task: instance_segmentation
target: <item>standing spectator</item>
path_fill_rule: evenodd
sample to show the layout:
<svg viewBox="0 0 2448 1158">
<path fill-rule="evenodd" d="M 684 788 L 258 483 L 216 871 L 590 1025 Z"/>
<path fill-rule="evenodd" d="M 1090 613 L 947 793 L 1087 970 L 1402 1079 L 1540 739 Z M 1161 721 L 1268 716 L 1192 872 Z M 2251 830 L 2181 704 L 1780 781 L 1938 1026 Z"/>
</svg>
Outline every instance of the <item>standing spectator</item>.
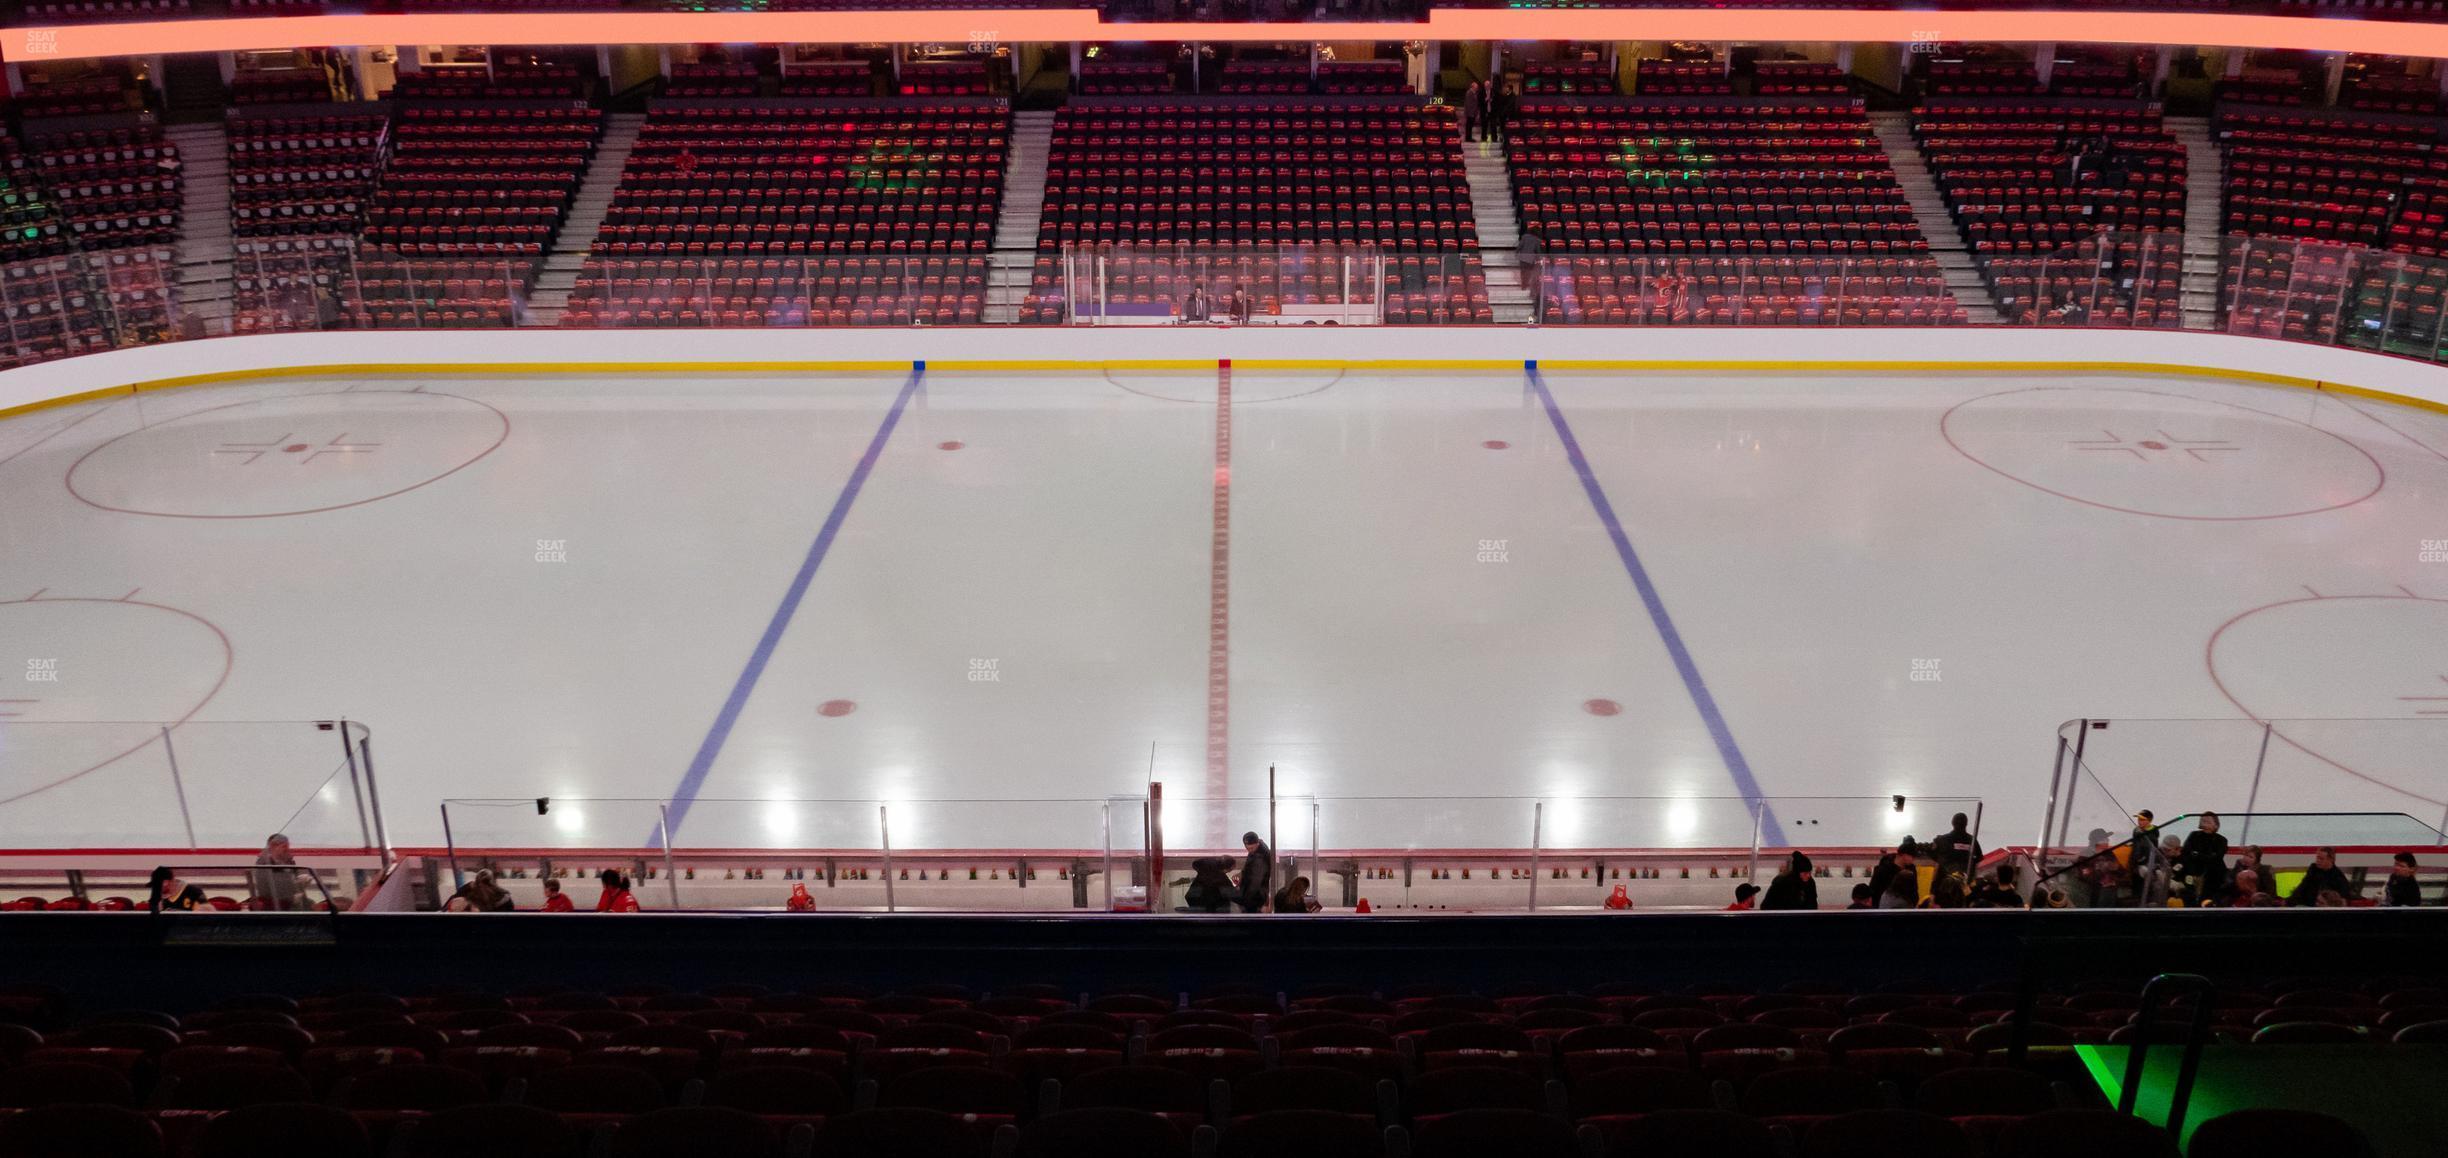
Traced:
<svg viewBox="0 0 2448 1158">
<path fill-rule="evenodd" d="M 559 879 L 547 877 L 542 882 L 545 898 L 541 911 L 549 913 L 565 913 L 574 911 L 574 903 L 564 894 Z"/>
<path fill-rule="evenodd" d="M 1487 119 L 1487 135 L 1490 140 L 1502 142 L 1505 138 L 1509 122 L 1515 114 L 1519 96 L 1518 87 L 1511 83 L 1505 83 L 1491 95 Z"/>
<path fill-rule="evenodd" d="M 1209 319 L 1211 310 L 1203 284 L 1194 284 L 1181 306 L 1181 320 L 1185 323 L 1206 323 Z"/>
<path fill-rule="evenodd" d="M 1255 913 L 1268 911 L 1273 894 L 1274 862 L 1272 851 L 1253 830 L 1245 833 L 1242 839 L 1245 855 L 1238 883 L 1238 904 L 1243 912 Z"/>
<path fill-rule="evenodd" d="M 1786 862 L 1774 876 L 1759 904 L 1759 909 L 1771 911 L 1817 910 L 1818 900 L 1811 859 L 1798 850 L 1791 853 Z"/>
<path fill-rule="evenodd" d="M 1192 863 L 1193 876 L 1184 897 L 1185 909 L 1190 912 L 1225 913 L 1232 910 L 1233 888 L 1229 873 L 1232 862 L 1229 857 L 1196 858 Z"/>
<path fill-rule="evenodd" d="M 1305 876 L 1298 876 L 1274 897 L 1274 911 L 1278 913 L 1309 914 L 1321 911 L 1323 905 L 1310 895 L 1311 881 Z"/>
<path fill-rule="evenodd" d="M 2414 875 L 2418 866 L 2415 856 L 2410 852 L 2402 851 L 2394 855 L 2392 870 L 2384 889 L 2382 904 L 2391 907 L 2419 907 L 2423 903 L 2419 884 Z"/>
<path fill-rule="evenodd" d="M 514 910 L 515 906 L 508 894 L 496 882 L 491 869 L 481 869 L 454 894 L 455 898 L 466 900 L 473 912 L 501 912 Z"/>
<path fill-rule="evenodd" d="M 1916 907 L 1921 899 L 1917 862 L 1918 846 L 1907 836 L 1894 852 L 1883 856 L 1873 869 L 1870 883 L 1875 897 L 1874 906 L 1883 909 L 1910 909 Z"/>
<path fill-rule="evenodd" d="M 1465 141 L 1480 141 L 1485 104 L 1484 83 L 1475 80 L 1465 89 L 1460 112 Z"/>
<path fill-rule="evenodd" d="M 1976 839 L 1969 831 L 1969 819 L 1966 814 L 1959 812 L 1952 815 L 1950 830 L 1929 843 L 1936 869 L 1939 873 L 1956 872 L 1969 878 L 1982 853 Z"/>
<path fill-rule="evenodd" d="M 267 838 L 265 846 L 254 862 L 260 868 L 250 873 L 250 887 L 255 897 L 260 898 L 268 909 L 279 911 L 301 910 L 308 907 L 298 872 L 294 871 L 295 862 L 289 838 L 276 832 Z"/>
<path fill-rule="evenodd" d="M 2335 848 L 2324 846 L 2317 850 L 2313 862 L 2306 870 L 2302 879 L 2288 896 L 2287 904 L 2297 907 L 2315 906 L 2323 903 L 2322 893 L 2333 892 L 2339 895 L 2341 904 L 2348 900 L 2359 899 L 2359 891 L 2349 881 L 2345 873 L 2337 867 Z"/>
<path fill-rule="evenodd" d="M 1737 886 L 1735 893 L 1735 900 L 1727 906 L 1725 911 L 1752 911 L 1757 907 L 1756 899 L 1761 891 L 1759 886 L 1746 882 Z"/>
<path fill-rule="evenodd" d="M 2224 891 L 2225 857 L 2229 847 L 2226 839 L 2219 833 L 2220 820 L 2216 812 L 2203 812 L 2199 818 L 2196 831 L 2186 837 L 2180 849 L 2177 872 L 2187 904 L 2198 904 Z"/>
<path fill-rule="evenodd" d="M 2124 852 L 2128 878 L 2136 904 L 2147 904 L 2156 874 L 2166 869 L 2161 852 L 2161 836 L 2152 811 L 2145 809 L 2137 812 Z"/>
<path fill-rule="evenodd" d="M 602 891 L 595 909 L 598 913 L 632 913 L 640 911 L 640 906 L 632 894 L 628 880 L 616 869 L 606 868 L 598 876 Z"/>
</svg>

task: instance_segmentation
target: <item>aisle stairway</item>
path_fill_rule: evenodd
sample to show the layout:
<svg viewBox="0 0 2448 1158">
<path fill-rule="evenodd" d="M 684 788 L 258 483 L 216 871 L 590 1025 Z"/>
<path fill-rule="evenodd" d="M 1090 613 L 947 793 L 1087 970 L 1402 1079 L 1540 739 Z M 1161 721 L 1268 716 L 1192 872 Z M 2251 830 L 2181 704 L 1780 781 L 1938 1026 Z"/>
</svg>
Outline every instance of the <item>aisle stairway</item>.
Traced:
<svg viewBox="0 0 2448 1158">
<path fill-rule="evenodd" d="M 1006 324 L 1018 321 L 1019 309 L 1029 290 L 1036 253 L 1037 237 L 1043 213 L 1052 129 L 1056 113 L 1052 110 L 1023 110 L 1015 113 L 1001 207 L 998 212 L 990 260 L 983 321 Z"/>
<path fill-rule="evenodd" d="M 220 121 L 168 124 L 163 133 L 179 150 L 181 187 L 180 233 L 176 252 L 180 275 L 178 294 L 181 323 L 199 336 L 228 333 L 232 311 L 232 277 L 233 249 L 227 133 Z"/>
<path fill-rule="evenodd" d="M 1504 147 L 1489 142 L 1462 140 L 1458 143 L 1463 153 L 1489 300 L 1497 324 L 1523 324 L 1531 322 L 1530 289 L 1526 279 L 1533 275 L 1518 263 L 1520 233 L 1519 219 Z"/>
<path fill-rule="evenodd" d="M 1909 112 L 1871 112 L 1870 120 L 1913 210 L 1914 216 L 1944 277 L 1947 288 L 1966 312 L 1967 321 L 1973 324 L 1998 324 L 2001 320 L 1992 293 L 1980 275 L 1913 136 Z"/>
<path fill-rule="evenodd" d="M 643 114 L 608 114 L 603 135 L 530 295 L 524 325 L 557 326 L 566 307 L 578 275 L 596 239 L 631 150 L 637 140 L 644 118 Z"/>
<path fill-rule="evenodd" d="M 2187 150 L 2187 190 L 2182 263 L 2182 298 L 2184 325 L 2186 329 L 2209 330 L 2218 327 L 2219 253 L 2223 175 L 2223 152 L 2217 147 L 2205 118 L 2167 117 L 2164 124 Z"/>
</svg>

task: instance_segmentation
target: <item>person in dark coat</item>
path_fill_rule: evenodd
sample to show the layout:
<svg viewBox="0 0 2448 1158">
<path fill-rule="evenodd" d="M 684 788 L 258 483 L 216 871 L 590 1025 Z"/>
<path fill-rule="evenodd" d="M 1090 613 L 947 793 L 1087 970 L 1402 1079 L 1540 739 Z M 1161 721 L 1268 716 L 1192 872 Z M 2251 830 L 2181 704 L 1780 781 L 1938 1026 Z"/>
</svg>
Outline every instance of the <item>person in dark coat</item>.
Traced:
<svg viewBox="0 0 2448 1158">
<path fill-rule="evenodd" d="M 2382 904 L 2389 907 L 2420 907 L 2423 902 L 2419 884 L 2414 874 L 2418 866 L 2415 856 L 2410 852 L 2402 851 L 2394 855 L 2392 871 L 2385 885 Z"/>
<path fill-rule="evenodd" d="M 2316 907 L 2323 892 L 2334 892 L 2347 901 L 2358 899 L 2360 894 L 2343 871 L 2337 867 L 2335 850 L 2331 847 L 2323 847 L 2317 850 L 2312 865 L 2306 869 L 2303 879 L 2287 897 L 2287 904 L 2292 907 Z"/>
<path fill-rule="evenodd" d="M 1969 831 L 1969 816 L 1959 812 L 1952 815 L 1950 830 L 1931 841 L 1926 847 L 1931 851 L 1936 869 L 1941 873 L 1954 872 L 1970 877 L 1981 855 L 1981 850 L 1975 837 Z"/>
<path fill-rule="evenodd" d="M 1902 840 L 1895 851 L 1882 857 L 1873 869 L 1870 882 L 1875 898 L 1875 907 L 1910 909 L 1916 907 L 1921 898 L 1916 859 L 1921 849 L 1908 837 Z"/>
<path fill-rule="evenodd" d="M 1807 855 L 1797 850 L 1791 853 L 1786 863 L 1774 876 L 1759 906 L 1760 910 L 1773 911 L 1817 910 L 1818 901 L 1812 863 Z"/>
<path fill-rule="evenodd" d="M 1268 911 L 1272 899 L 1274 858 L 1272 852 L 1255 831 L 1245 832 L 1242 842 L 1245 854 L 1238 884 L 1238 902 L 1243 912 L 1255 913 Z"/>
<path fill-rule="evenodd" d="M 2177 872 L 2183 895 L 2188 904 L 2199 904 L 2225 892 L 2225 859 L 2229 846 L 2228 841 L 2219 833 L 2220 821 L 2216 812 L 2203 812 L 2199 818 L 2196 831 L 2187 835 L 2180 849 Z"/>
<path fill-rule="evenodd" d="M 1190 912 L 1225 913 L 1232 911 L 1235 894 L 1229 873 L 1233 863 L 1230 857 L 1208 857 L 1192 861 L 1193 878 L 1185 896 L 1185 909 Z"/>
</svg>

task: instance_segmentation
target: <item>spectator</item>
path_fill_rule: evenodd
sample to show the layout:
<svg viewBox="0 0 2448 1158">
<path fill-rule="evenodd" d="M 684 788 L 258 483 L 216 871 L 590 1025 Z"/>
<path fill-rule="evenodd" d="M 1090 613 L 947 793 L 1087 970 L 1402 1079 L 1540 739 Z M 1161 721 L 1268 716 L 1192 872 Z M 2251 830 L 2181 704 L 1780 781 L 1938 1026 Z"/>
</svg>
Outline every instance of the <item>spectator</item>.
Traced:
<svg viewBox="0 0 2448 1158">
<path fill-rule="evenodd" d="M 2025 908 L 2025 900 L 2015 887 L 2017 874 L 2016 867 L 2008 863 L 1998 866 L 1993 877 L 1983 879 L 1975 883 L 1969 896 L 1970 908 Z"/>
<path fill-rule="evenodd" d="M 466 896 L 456 893 L 444 902 L 442 911 L 446 913 L 471 913 L 477 911 L 474 905 Z"/>
<path fill-rule="evenodd" d="M 1817 910 L 1818 900 L 1812 862 L 1805 854 L 1797 850 L 1789 854 L 1787 861 L 1774 876 L 1759 904 L 1759 909 L 1774 911 Z"/>
<path fill-rule="evenodd" d="M 1305 876 L 1298 876 L 1274 897 L 1274 911 L 1278 913 L 1304 914 L 1320 912 L 1322 904 L 1310 895 L 1311 881 Z"/>
<path fill-rule="evenodd" d="M 2415 856 L 2410 852 L 2402 851 L 2394 855 L 2392 870 L 2384 889 L 2382 904 L 2391 907 L 2419 907 L 2423 904 L 2419 883 L 2414 875 L 2418 866 Z"/>
<path fill-rule="evenodd" d="M 1203 284 L 1194 284 L 1181 306 L 1181 318 L 1184 323 L 1203 323 L 1209 320 L 1210 308 Z"/>
<path fill-rule="evenodd" d="M 812 912 L 816 908 L 815 903 L 804 882 L 793 884 L 785 906 L 787 912 Z"/>
<path fill-rule="evenodd" d="M 1485 83 L 1474 80 L 1464 91 L 1460 113 L 1465 141 L 1477 141 L 1481 138 L 1485 104 Z"/>
<path fill-rule="evenodd" d="M 2276 907 L 2281 903 L 2269 891 L 2260 871 L 2247 867 L 2239 867 L 2230 874 L 2228 886 L 2213 903 L 2221 907 Z"/>
<path fill-rule="evenodd" d="M 1232 284 L 1226 304 L 1228 320 L 1234 324 L 1245 325 L 1250 322 L 1252 314 L 1252 295 L 1248 294 L 1238 281 Z"/>
<path fill-rule="evenodd" d="M 2244 846 L 2230 870 L 2230 877 L 2250 869 L 2255 873 L 2255 881 L 2259 894 L 2273 902 L 2277 900 L 2272 875 L 2266 866 L 2263 852 L 2260 846 Z"/>
<path fill-rule="evenodd" d="M 1954 872 L 1969 877 L 1982 854 L 1976 839 L 1969 831 L 1969 817 L 1960 811 L 1952 816 L 1950 830 L 1928 843 L 1935 867 L 1939 873 Z"/>
<path fill-rule="evenodd" d="M 2069 909 L 2074 907 L 2067 893 L 2060 889 L 2049 889 L 2034 907 L 2049 909 Z"/>
<path fill-rule="evenodd" d="M 1613 911 L 1627 911 L 1633 908 L 1626 885 L 1619 883 L 1614 885 L 1609 895 L 1604 902 L 1604 908 Z"/>
<path fill-rule="evenodd" d="M 1949 872 L 1935 875 L 1929 894 L 1914 907 L 1922 909 L 1957 909 L 1966 907 L 1969 903 L 1969 894 L 1964 877 L 1956 873 Z"/>
<path fill-rule="evenodd" d="M 453 895 L 466 900 L 473 911 L 482 912 L 500 912 L 513 910 L 515 906 L 508 894 L 495 881 L 493 873 L 488 869 L 479 869 L 470 880 Z"/>
<path fill-rule="evenodd" d="M 2178 858 L 2178 875 L 2186 902 L 2198 904 L 2224 891 L 2225 858 L 2229 842 L 2219 833 L 2220 821 L 2216 812 L 2203 812 L 2199 818 L 2196 831 L 2185 837 Z"/>
<path fill-rule="evenodd" d="M 2331 889 L 2321 889 L 2314 903 L 2314 907 L 2330 908 L 2334 907 L 2341 908 L 2350 906 L 2341 890 Z"/>
<path fill-rule="evenodd" d="M 154 870 L 149 881 L 148 910 L 155 913 L 166 911 L 193 911 L 206 906 L 206 899 L 201 889 L 184 881 L 170 867 L 162 866 Z"/>
<path fill-rule="evenodd" d="M 2145 872 L 2136 873 L 2139 892 L 2138 903 L 2146 907 L 2164 907 L 2174 898 L 2175 867 L 2182 850 L 2182 843 L 2173 836 L 2160 840 L 2147 862 L 2151 867 Z"/>
<path fill-rule="evenodd" d="M 541 911 L 551 913 L 565 913 L 574 911 L 574 904 L 563 892 L 560 880 L 548 877 L 541 882 L 545 896 Z"/>
<path fill-rule="evenodd" d="M 2084 886 L 2084 904 L 2090 907 L 2108 907 L 2116 903 L 2127 877 L 2122 851 L 2113 844 L 2111 835 L 2107 829 L 2093 829 L 2088 836 L 2092 851 L 2084 857 L 2076 871 L 2076 877 Z"/>
<path fill-rule="evenodd" d="M 607 868 L 600 872 L 597 879 L 603 888 L 594 911 L 601 913 L 632 913 L 640 911 L 640 907 L 631 891 L 629 882 L 619 870 Z"/>
<path fill-rule="evenodd" d="M 295 863 L 289 838 L 276 832 L 269 837 L 254 863 L 260 868 L 250 873 L 250 888 L 256 898 L 260 898 L 268 909 L 279 911 L 301 910 L 308 907 L 299 873 L 293 870 Z"/>
<path fill-rule="evenodd" d="M 2298 907 L 2324 905 L 2323 892 L 2339 893 L 2341 906 L 2349 898 L 2359 899 L 2359 891 L 2352 885 L 2343 871 L 2337 867 L 2335 848 L 2325 846 L 2317 850 L 2312 863 L 2295 889 L 2288 895 L 2287 904 Z"/>
<path fill-rule="evenodd" d="M 1238 883 L 1238 903 L 1243 912 L 1254 913 L 1267 911 L 1273 894 L 1274 860 L 1271 850 L 1254 831 L 1246 832 L 1241 840 L 1245 854 Z"/>
<path fill-rule="evenodd" d="M 1184 898 L 1186 912 L 1224 913 L 1232 910 L 1233 884 L 1228 874 L 1232 863 L 1230 857 L 1207 857 L 1192 861 L 1193 877 Z"/>
<path fill-rule="evenodd" d="M 1734 903 L 1727 906 L 1725 911 L 1753 911 L 1756 907 L 1755 899 L 1761 891 L 1759 886 L 1746 882 L 1736 886 Z"/>
<path fill-rule="evenodd" d="M 1847 910 L 1869 910 L 1875 908 L 1876 894 L 1871 885 L 1865 882 L 1854 885 L 1851 891 L 1851 903 L 1847 906 Z"/>
<path fill-rule="evenodd" d="M 1916 907 L 1921 899 L 1917 860 L 1919 849 L 1913 840 L 1907 836 L 1893 853 L 1883 856 L 1873 870 L 1871 880 L 1877 907 L 1884 909 L 1908 909 Z"/>
</svg>

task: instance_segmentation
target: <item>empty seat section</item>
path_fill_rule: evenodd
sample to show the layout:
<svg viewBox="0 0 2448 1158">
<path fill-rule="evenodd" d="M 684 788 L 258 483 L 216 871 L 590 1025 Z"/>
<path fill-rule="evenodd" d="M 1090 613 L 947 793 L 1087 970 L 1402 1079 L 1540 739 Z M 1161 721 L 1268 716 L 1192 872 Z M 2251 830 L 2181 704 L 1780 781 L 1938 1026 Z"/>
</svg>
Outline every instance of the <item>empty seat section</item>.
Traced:
<svg viewBox="0 0 2448 1158">
<path fill-rule="evenodd" d="M 975 324 L 983 315 L 986 265 L 1009 147 L 1009 109 L 1000 101 L 955 99 L 920 103 L 804 101 L 662 102 L 644 123 L 563 319 L 567 326 L 753 326 Z"/>
<path fill-rule="evenodd" d="M 1527 100 L 1507 146 L 1522 230 L 1542 247 L 1534 301 L 1548 321 L 1590 324 L 1951 324 L 1962 320 L 1865 113 L 1852 103 L 1807 98 L 1738 100 L 1560 99 Z"/>
<path fill-rule="evenodd" d="M 1103 258 L 1108 302 L 1162 312 L 1200 282 L 1219 299 L 1232 280 L 1250 290 L 1254 318 L 1281 316 L 1287 307 L 1369 300 L 1366 282 L 1383 265 L 1383 312 L 1390 323 L 1451 324 L 1491 322 L 1454 110 L 1396 97 L 1283 102 L 1082 100 L 1058 113 L 1053 132 L 1034 283 L 1021 320 L 1050 324 L 1067 319 L 1059 255 L 1072 249 Z"/>
<path fill-rule="evenodd" d="M 1943 100 L 1930 102 L 1914 114 L 1913 131 L 1951 215 L 2009 322 L 2081 324 L 2175 328 L 2181 325 L 2181 248 L 2187 165 L 2184 148 L 2162 125 L 2158 110 L 2126 100 Z"/>
</svg>

